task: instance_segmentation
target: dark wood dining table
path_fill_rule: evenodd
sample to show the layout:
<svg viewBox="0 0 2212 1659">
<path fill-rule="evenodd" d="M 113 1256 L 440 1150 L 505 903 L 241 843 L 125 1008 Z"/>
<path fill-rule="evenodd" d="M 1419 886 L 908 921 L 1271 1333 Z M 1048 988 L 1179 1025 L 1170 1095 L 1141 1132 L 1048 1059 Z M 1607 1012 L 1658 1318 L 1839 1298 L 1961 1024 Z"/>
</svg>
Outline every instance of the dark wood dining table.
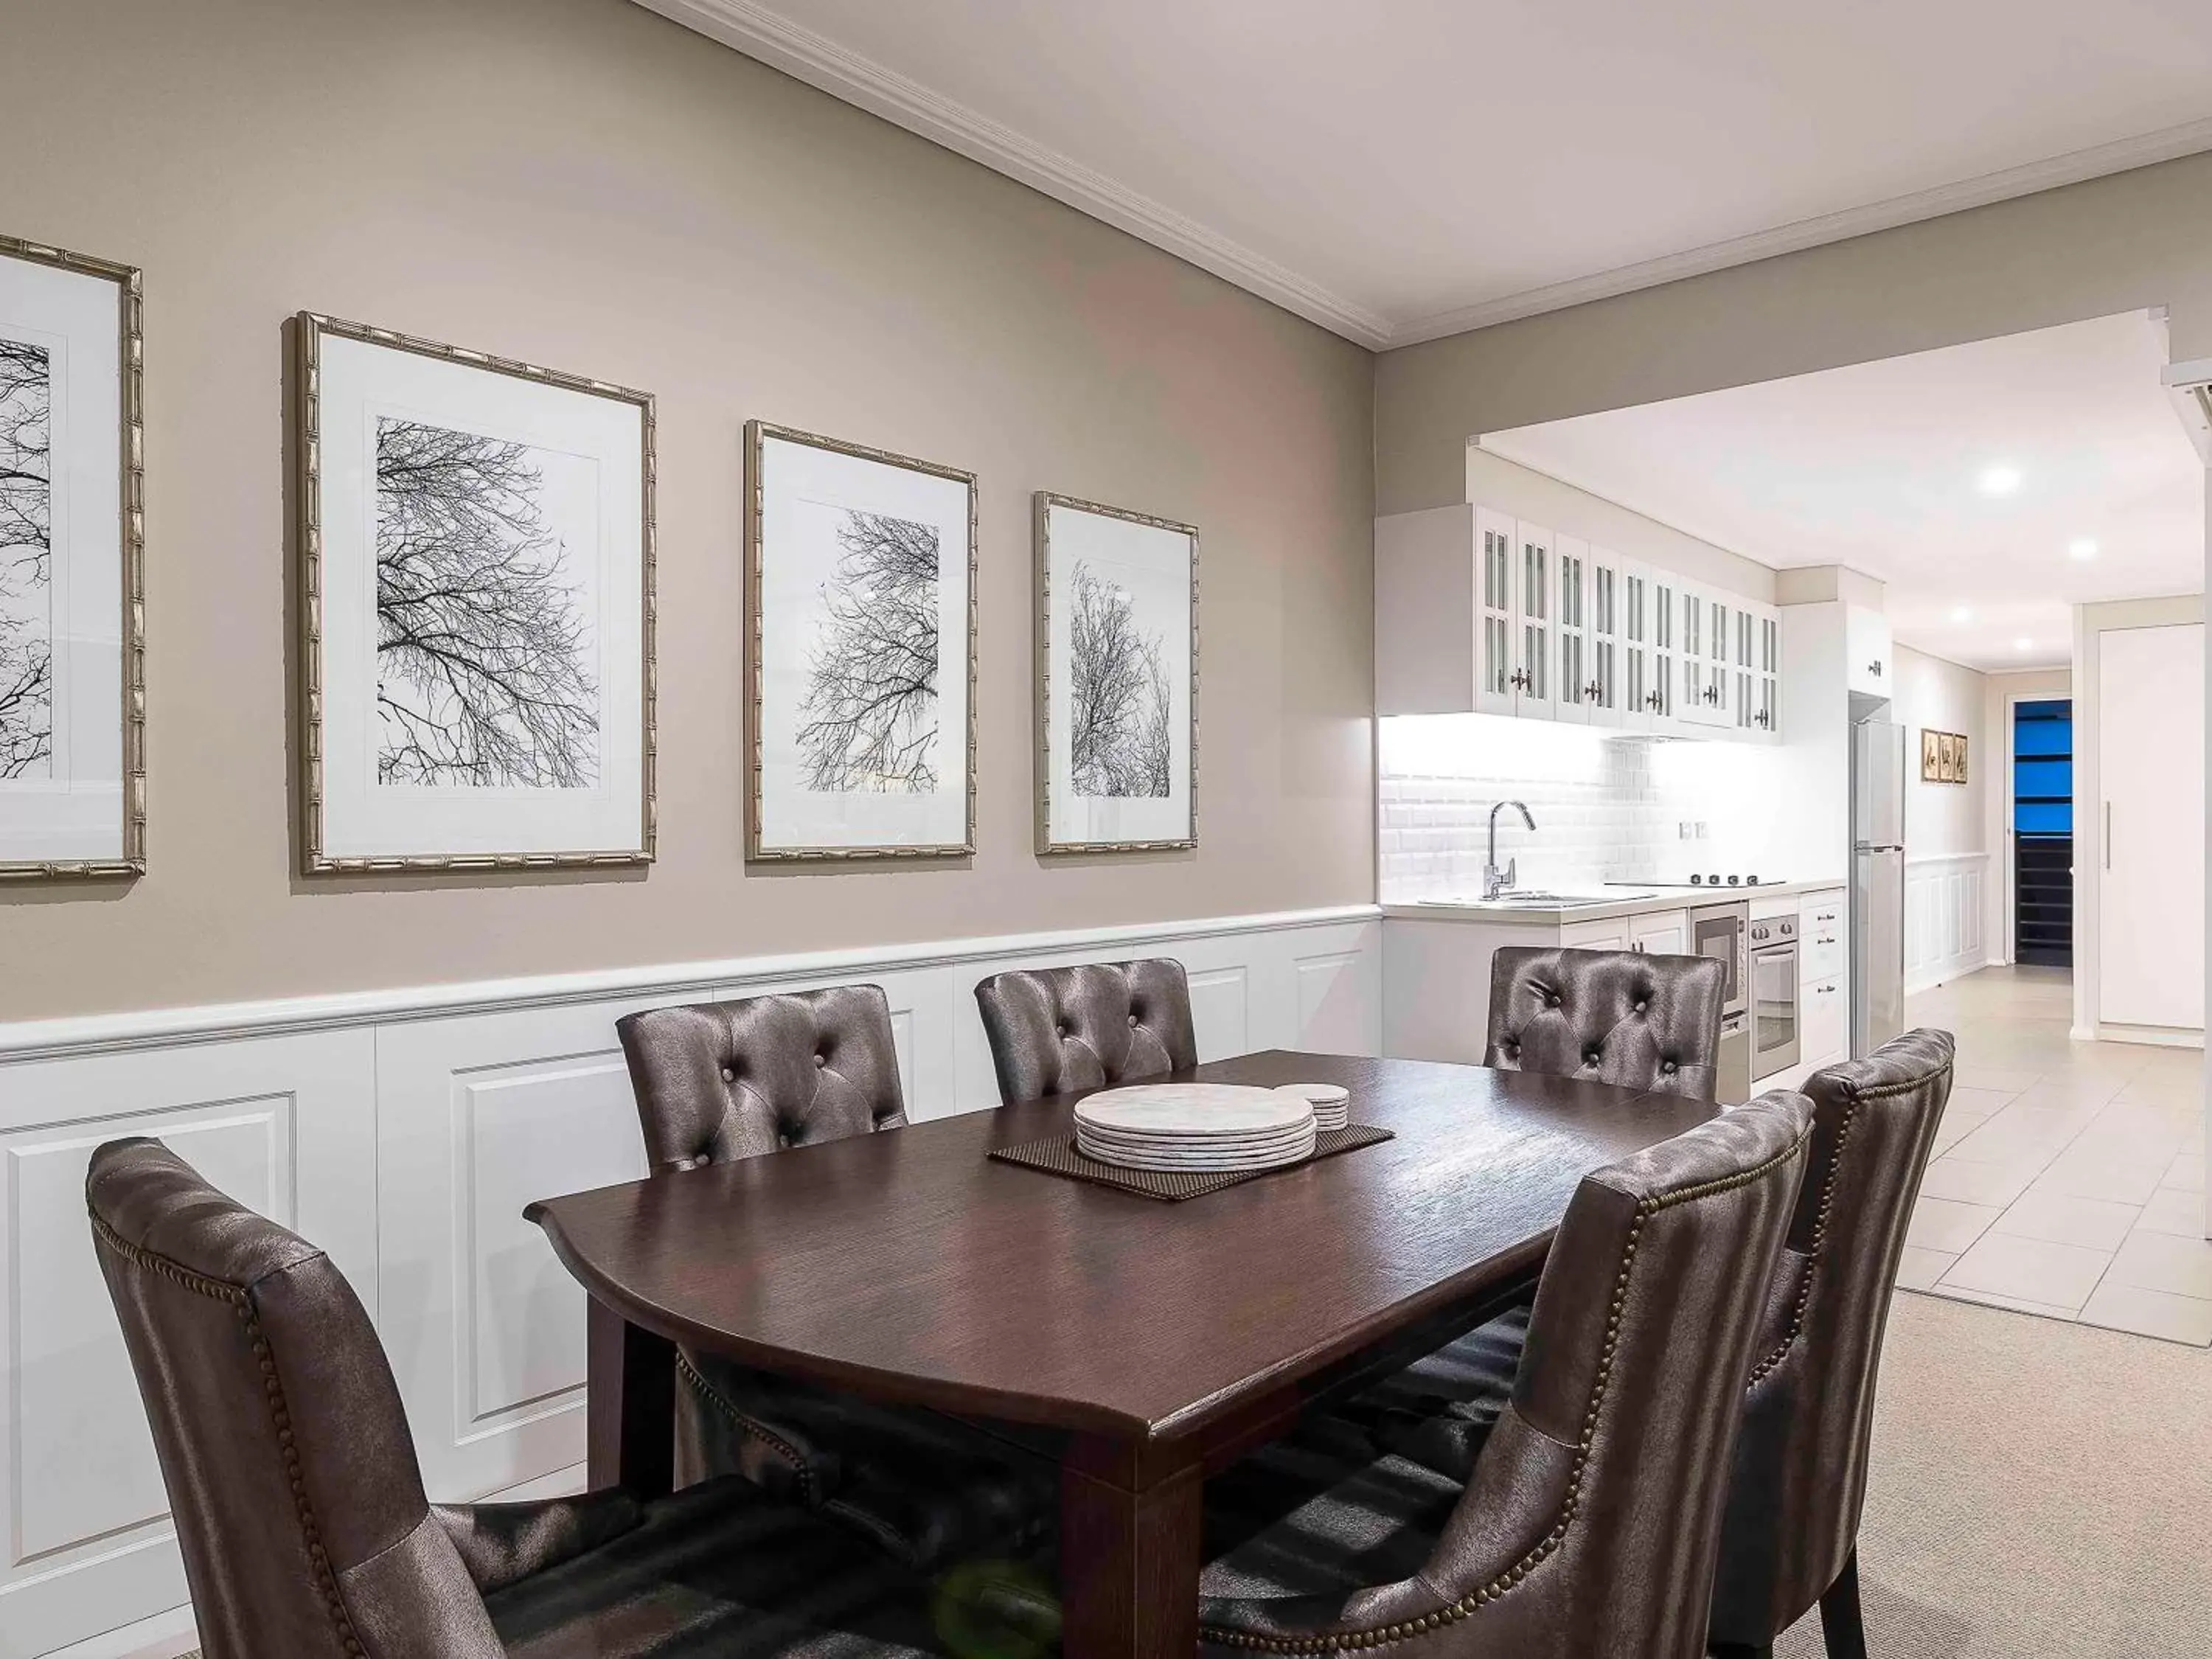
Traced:
<svg viewBox="0 0 2212 1659">
<path fill-rule="evenodd" d="M 1200 1066 L 1179 1079 L 1238 1084 L 1341 1083 L 1354 1121 L 1391 1128 L 1396 1138 L 1174 1204 L 992 1159 L 991 1149 L 1071 1132 L 1072 1097 L 1029 1103 L 549 1200 L 527 1208 L 590 1297 L 587 1420 L 590 1484 L 665 1492 L 673 1478 L 673 1345 L 682 1343 L 839 1389 L 1003 1424 L 1061 1462 L 1060 1571 L 1067 1659 L 1188 1659 L 1195 1643 L 1203 1477 L 1291 1426 L 1299 1414 L 1482 1322 L 1525 1291 L 1582 1177 L 1709 1118 L 1713 1107 L 1679 1097 L 1462 1065 L 1268 1051 Z"/>
</svg>

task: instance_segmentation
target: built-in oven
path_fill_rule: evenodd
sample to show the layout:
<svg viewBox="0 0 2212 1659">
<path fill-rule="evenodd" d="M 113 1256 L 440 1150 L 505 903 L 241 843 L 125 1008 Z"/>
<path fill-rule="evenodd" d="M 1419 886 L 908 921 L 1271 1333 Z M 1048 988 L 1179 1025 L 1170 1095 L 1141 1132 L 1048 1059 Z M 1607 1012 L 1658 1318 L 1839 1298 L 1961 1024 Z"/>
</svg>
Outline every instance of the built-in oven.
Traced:
<svg viewBox="0 0 2212 1659">
<path fill-rule="evenodd" d="M 1796 1064 L 1801 1056 L 1797 995 L 1800 965 L 1796 915 L 1785 915 L 1750 923 L 1752 1079 L 1762 1079 Z"/>
<path fill-rule="evenodd" d="M 1750 980 L 1748 904 L 1738 902 L 1692 908 L 1688 912 L 1692 953 L 1720 960 L 1725 969 L 1721 1039 L 1717 1057 L 1717 1101 L 1723 1104 L 1738 1104 L 1748 1100 L 1753 1073 L 1752 1040 L 1747 1017 Z"/>
</svg>

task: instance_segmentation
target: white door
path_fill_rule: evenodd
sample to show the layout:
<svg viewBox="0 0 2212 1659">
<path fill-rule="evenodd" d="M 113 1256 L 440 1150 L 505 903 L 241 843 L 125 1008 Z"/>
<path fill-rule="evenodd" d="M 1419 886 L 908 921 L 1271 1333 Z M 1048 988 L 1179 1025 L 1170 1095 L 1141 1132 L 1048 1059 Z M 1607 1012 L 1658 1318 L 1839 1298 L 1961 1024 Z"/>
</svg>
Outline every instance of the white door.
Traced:
<svg viewBox="0 0 2212 1659">
<path fill-rule="evenodd" d="M 1650 609 L 1651 636 L 1651 684 L 1646 700 L 1650 712 L 1645 727 L 1656 731 L 1671 730 L 1676 725 L 1680 623 L 1678 582 L 1666 572 L 1655 570 L 1650 573 Z"/>
<path fill-rule="evenodd" d="M 1708 684 L 1709 607 L 1705 592 L 1685 584 L 1677 584 L 1679 619 L 1678 690 L 1674 712 L 1680 721 L 1694 726 L 1708 726 L 1715 723 L 1714 700 Z"/>
<path fill-rule="evenodd" d="M 2097 717 L 2100 851 L 2098 860 L 2098 1018 L 2100 1023 L 2201 1029 L 2204 1023 L 2204 629 L 2196 624 L 2105 631 L 2100 635 Z"/>
<path fill-rule="evenodd" d="M 1586 541 L 1562 535 L 1555 539 L 1554 556 L 1557 576 L 1554 616 L 1557 672 L 1553 701 L 1555 719 L 1586 724 L 1589 719 L 1589 550 Z"/>
<path fill-rule="evenodd" d="M 1513 712 L 1516 613 L 1514 589 L 1516 521 L 1510 517 L 1479 508 L 1476 514 L 1475 708 L 1480 712 L 1510 714 Z"/>
<path fill-rule="evenodd" d="M 1523 521 L 1516 528 L 1521 553 L 1516 575 L 1518 601 L 1516 654 L 1511 680 L 1515 693 L 1515 714 L 1549 719 L 1553 711 L 1553 540 L 1550 531 Z"/>
<path fill-rule="evenodd" d="M 1778 611 L 1763 606 L 1757 617 L 1758 638 L 1757 704 L 1753 722 L 1767 743 L 1780 742 L 1781 621 Z"/>
</svg>

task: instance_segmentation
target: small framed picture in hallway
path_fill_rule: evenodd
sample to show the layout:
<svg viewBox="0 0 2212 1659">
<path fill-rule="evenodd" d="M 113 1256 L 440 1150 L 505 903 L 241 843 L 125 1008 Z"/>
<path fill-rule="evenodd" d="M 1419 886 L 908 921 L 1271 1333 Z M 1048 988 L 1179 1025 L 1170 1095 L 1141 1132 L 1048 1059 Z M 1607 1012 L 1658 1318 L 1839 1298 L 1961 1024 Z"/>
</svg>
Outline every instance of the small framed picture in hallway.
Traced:
<svg viewBox="0 0 2212 1659">
<path fill-rule="evenodd" d="M 1170 520 L 1041 491 L 1036 499 L 1038 778 L 1037 851 L 1047 854 L 1193 848 L 1197 845 L 1198 550 L 1196 529 Z"/>
</svg>

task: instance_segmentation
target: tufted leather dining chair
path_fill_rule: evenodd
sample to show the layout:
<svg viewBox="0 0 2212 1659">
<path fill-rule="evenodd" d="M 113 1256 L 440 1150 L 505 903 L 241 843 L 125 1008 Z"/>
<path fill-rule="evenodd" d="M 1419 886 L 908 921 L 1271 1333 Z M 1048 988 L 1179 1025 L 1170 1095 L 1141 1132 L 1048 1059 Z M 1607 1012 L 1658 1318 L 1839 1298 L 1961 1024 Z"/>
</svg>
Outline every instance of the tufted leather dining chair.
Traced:
<svg viewBox="0 0 2212 1659">
<path fill-rule="evenodd" d="M 1486 1066 L 1712 1101 L 1717 1096 L 1718 1050 L 1725 988 L 1725 964 L 1708 957 L 1517 946 L 1498 948 L 1492 955 Z M 1528 1328 L 1531 1308 L 1526 1301 L 1386 1379 L 1340 1409 L 1384 1444 L 1453 1479 L 1464 1479 L 1511 1389 Z"/>
<path fill-rule="evenodd" d="M 1009 971 L 979 982 L 975 990 L 1004 1103 L 1087 1090 L 1194 1066 L 1198 1059 L 1187 978 L 1181 963 L 1163 957 L 1128 963 Z"/>
<path fill-rule="evenodd" d="M 1407 1659 L 1694 1659 L 1704 1653 L 1711 1577 L 1730 1458 L 1763 1308 L 1805 1166 L 1811 1107 L 1802 1097 L 1778 1091 L 1586 1177 L 1573 1197 L 1545 1267 L 1526 1353 L 1509 1403 L 1463 1486 L 1396 1456 L 1383 1457 L 1208 1564 L 1201 1580 L 1201 1643 L 1207 1653 L 1310 1653 L 1379 1647 Z"/>
<path fill-rule="evenodd" d="M 679 1479 L 740 1474 L 777 1497 L 822 1510 L 913 1567 L 933 1567 L 973 1552 L 1019 1549 L 1042 1533 L 1058 1507 L 1048 1465 L 964 1423 L 924 1409 L 890 1406 L 755 1369 L 720 1355 L 678 1348 L 677 1428 Z M 907 1122 L 888 1001 L 879 986 L 861 985 L 641 1011 L 617 1020 L 651 1166 L 658 1176 L 901 1127 Z"/>
<path fill-rule="evenodd" d="M 1714 958 L 1511 945 L 1492 952 L 1486 1066 L 1711 1101 L 1717 1097 L 1718 1057 L 1726 966 Z"/>
<path fill-rule="evenodd" d="M 743 1481 L 720 1480 L 648 1502 L 618 1489 L 537 1502 L 441 1506 L 428 1503 L 402 1403 L 375 1330 L 344 1277 L 318 1248 L 222 1195 L 158 1140 L 109 1142 L 93 1154 L 85 1189 L 97 1255 L 123 1329 L 167 1486 L 205 1659 L 553 1659 L 586 1654 L 663 1659 L 732 1653 L 902 1655 L 933 1649 L 927 1583 L 817 1518 L 769 1500 Z"/>
<path fill-rule="evenodd" d="M 1779 1636 L 1819 1604 L 1829 1659 L 1866 1659 L 1856 1577 L 1856 1542 L 1865 1491 L 1881 1343 L 1908 1224 L 1952 1082 L 1955 1044 L 1948 1032 L 1920 1029 L 1894 1039 L 1869 1057 L 1815 1073 L 1805 1087 L 1817 1114 L 1808 1165 L 1752 1371 L 1723 1526 L 1711 1628 L 1716 1655 L 1765 1658 Z"/>
</svg>

